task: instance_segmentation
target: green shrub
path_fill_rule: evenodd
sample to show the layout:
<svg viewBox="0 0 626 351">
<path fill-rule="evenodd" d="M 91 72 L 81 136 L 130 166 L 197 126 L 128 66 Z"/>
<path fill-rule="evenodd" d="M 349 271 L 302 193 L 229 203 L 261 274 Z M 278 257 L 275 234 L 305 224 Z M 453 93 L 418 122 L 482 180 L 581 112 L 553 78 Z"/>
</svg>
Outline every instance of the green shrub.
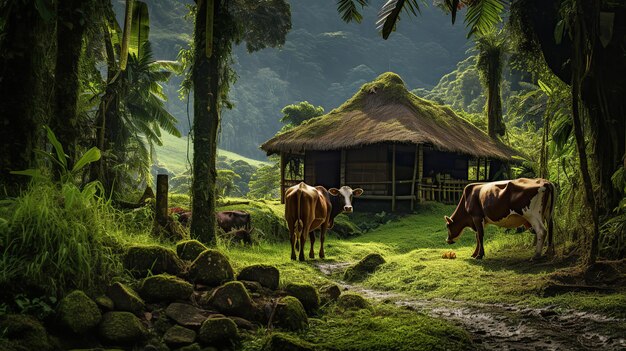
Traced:
<svg viewBox="0 0 626 351">
<path fill-rule="evenodd" d="M 102 187 L 97 183 L 90 183 L 81 190 L 71 183 L 56 185 L 45 182 L 34 182 L 29 189 L 16 199 L 4 201 L 0 217 L 4 217 L 0 226 L 0 247 L 2 254 L 0 261 L 0 289 L 17 292 L 16 289 L 28 289 L 28 285 L 51 295 L 59 294 L 72 289 L 91 290 L 96 286 L 107 281 L 114 275 L 122 271 L 120 262 L 112 253 L 110 245 L 114 240 L 104 231 L 108 226 L 112 227 L 113 211 L 109 203 L 95 195 Z"/>
</svg>

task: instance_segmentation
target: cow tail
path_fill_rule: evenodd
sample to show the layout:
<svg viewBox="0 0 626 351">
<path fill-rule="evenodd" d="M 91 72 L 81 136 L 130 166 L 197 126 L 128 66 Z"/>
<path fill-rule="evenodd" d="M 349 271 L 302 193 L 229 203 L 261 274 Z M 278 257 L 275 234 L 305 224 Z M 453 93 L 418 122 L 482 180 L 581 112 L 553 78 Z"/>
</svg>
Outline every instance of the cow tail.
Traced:
<svg viewBox="0 0 626 351">
<path fill-rule="evenodd" d="M 297 194 L 297 204 L 298 202 L 297 209 L 297 220 L 295 221 L 294 228 L 294 232 L 295 238 L 294 243 L 296 251 L 300 251 L 301 246 L 302 246 L 300 242 L 301 233 L 303 232 L 303 222 L 301 218 L 301 203 L 302 189 L 298 189 Z"/>
</svg>

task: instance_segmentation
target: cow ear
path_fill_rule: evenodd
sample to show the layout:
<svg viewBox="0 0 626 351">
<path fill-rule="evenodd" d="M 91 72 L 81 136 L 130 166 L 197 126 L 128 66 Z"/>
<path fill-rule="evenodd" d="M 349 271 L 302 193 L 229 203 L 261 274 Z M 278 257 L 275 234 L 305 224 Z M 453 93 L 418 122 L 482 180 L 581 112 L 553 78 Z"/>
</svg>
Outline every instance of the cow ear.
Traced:
<svg viewBox="0 0 626 351">
<path fill-rule="evenodd" d="M 331 195 L 335 196 L 339 195 L 339 190 L 335 188 L 331 188 L 328 190 Z"/>
<path fill-rule="evenodd" d="M 447 216 L 444 216 L 444 218 L 447 223 L 448 224 L 452 224 L 453 222 L 451 218 Z"/>
<path fill-rule="evenodd" d="M 353 196 L 358 197 L 364 192 L 362 188 L 357 188 L 353 190 Z"/>
</svg>

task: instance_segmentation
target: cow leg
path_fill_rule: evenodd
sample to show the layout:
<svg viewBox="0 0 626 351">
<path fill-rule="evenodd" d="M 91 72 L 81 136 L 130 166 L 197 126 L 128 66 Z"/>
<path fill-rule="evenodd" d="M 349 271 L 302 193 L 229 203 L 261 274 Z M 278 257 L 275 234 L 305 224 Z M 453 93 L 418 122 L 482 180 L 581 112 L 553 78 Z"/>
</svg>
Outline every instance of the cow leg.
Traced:
<svg viewBox="0 0 626 351">
<path fill-rule="evenodd" d="M 531 260 L 532 261 L 539 259 L 541 256 L 544 241 L 546 232 L 546 230 L 543 224 L 540 220 L 533 219 L 533 221 L 531 221 L 532 226 L 536 233 L 536 242 L 535 253 Z"/>
<path fill-rule="evenodd" d="M 472 256 L 477 259 L 482 259 L 484 256 L 484 251 L 483 242 L 484 234 L 483 219 L 481 218 L 473 218 L 474 224 L 476 228 L 476 232 L 477 246 L 475 252 L 476 256 Z"/>
<path fill-rule="evenodd" d="M 290 234 L 291 250 L 291 260 L 296 260 L 295 247 L 296 235 L 293 230 L 290 230 Z"/>
<path fill-rule="evenodd" d="M 314 249 L 315 235 L 314 231 L 311 231 L 309 234 L 310 242 L 311 240 L 310 247 L 309 258 L 313 259 L 314 257 Z"/>
<path fill-rule="evenodd" d="M 303 228 L 303 230 L 300 234 L 300 249 L 298 259 L 301 261 L 305 261 L 304 250 L 306 242 L 306 237 L 307 235 L 310 231 L 311 226 L 309 225 L 308 225 Z"/>
<path fill-rule="evenodd" d="M 550 257 L 554 256 L 555 252 L 554 246 L 553 243 L 553 229 L 554 231 L 553 225 L 553 221 L 550 217 L 550 219 L 548 219 L 548 247 L 546 253 L 547 256 Z"/>
<path fill-rule="evenodd" d="M 325 233 L 327 229 L 328 228 L 324 225 L 323 224 L 320 228 L 320 246 L 319 257 L 323 259 L 324 257 L 325 259 L 324 247 Z"/>
</svg>

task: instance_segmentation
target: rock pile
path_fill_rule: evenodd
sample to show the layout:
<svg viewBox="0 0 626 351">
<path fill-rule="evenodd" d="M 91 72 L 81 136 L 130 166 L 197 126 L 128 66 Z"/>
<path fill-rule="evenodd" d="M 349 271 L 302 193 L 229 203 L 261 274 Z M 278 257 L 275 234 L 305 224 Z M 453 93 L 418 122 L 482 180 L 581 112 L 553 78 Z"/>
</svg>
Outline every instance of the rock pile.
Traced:
<svg viewBox="0 0 626 351">
<path fill-rule="evenodd" d="M 279 289 L 280 273 L 274 266 L 256 265 L 243 268 L 236 276 L 227 256 L 218 251 L 207 248 L 197 241 L 190 240 L 178 243 L 175 251 L 157 246 L 133 246 L 127 249 L 122 262 L 134 278 L 112 283 L 103 295 L 90 297 L 82 291 L 70 292 L 60 302 L 50 326 L 44 327 L 42 323 L 28 316 L 8 315 L 0 318 L 0 330 L 6 330 L 6 339 L 0 340 L 0 350 L 101 350 L 123 349 L 128 350 L 214 350 L 238 348 L 244 333 L 255 333 L 258 327 L 269 327 L 273 331 L 264 344 L 264 350 L 281 350 L 286 349 L 309 350 L 315 346 L 279 331 L 301 331 L 308 328 L 308 318 L 320 314 L 320 303 L 328 303 L 339 299 L 346 308 L 362 307 L 363 303 L 351 297 L 342 302 L 340 289 L 335 285 L 324 286 L 320 291 L 308 284 L 286 283 Z"/>
</svg>

